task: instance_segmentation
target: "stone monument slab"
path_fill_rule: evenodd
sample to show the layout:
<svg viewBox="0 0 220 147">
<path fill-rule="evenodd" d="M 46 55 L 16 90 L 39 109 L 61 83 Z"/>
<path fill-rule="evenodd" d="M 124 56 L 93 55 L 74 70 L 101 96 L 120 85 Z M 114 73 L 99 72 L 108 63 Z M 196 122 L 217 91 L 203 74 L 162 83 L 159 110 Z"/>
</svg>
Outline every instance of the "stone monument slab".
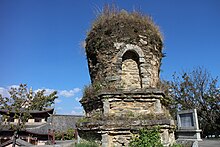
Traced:
<svg viewBox="0 0 220 147">
<path fill-rule="evenodd" d="M 199 129 L 199 125 L 198 120 L 197 113 L 196 109 L 191 109 L 193 110 L 185 110 L 177 112 L 177 121 L 178 125 L 177 136 L 178 140 L 193 140 L 202 141 L 200 134 L 202 130 Z"/>
</svg>

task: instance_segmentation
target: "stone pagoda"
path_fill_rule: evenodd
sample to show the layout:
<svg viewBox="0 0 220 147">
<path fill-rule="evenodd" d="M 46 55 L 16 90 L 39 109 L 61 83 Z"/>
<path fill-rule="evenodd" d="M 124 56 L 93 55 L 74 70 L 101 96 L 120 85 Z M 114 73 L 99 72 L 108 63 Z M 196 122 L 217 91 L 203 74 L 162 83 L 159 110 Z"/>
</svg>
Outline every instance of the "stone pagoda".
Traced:
<svg viewBox="0 0 220 147">
<path fill-rule="evenodd" d="M 86 41 L 86 51 L 92 85 L 85 88 L 84 94 L 81 102 L 86 114 L 85 118 L 79 122 L 78 127 L 79 136 L 84 139 L 90 139 L 98 141 L 102 147 L 113 147 L 128 146 L 131 139 L 141 128 L 151 129 L 152 127 L 159 126 L 161 139 L 164 146 L 168 146 L 174 143 L 174 123 L 165 105 L 166 97 L 163 91 L 158 87 L 161 62 L 163 56 L 162 49 L 163 45 L 162 38 L 158 28 L 149 17 L 136 12 L 129 13 L 124 10 L 120 11 L 105 9 L 103 13 L 97 18 L 88 34 Z"/>
</svg>

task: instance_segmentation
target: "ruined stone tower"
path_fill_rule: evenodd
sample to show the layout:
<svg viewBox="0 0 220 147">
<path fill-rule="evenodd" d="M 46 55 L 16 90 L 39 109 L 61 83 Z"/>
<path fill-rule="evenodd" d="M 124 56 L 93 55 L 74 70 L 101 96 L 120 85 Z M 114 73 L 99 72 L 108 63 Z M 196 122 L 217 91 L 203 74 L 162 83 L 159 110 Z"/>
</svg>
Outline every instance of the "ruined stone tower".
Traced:
<svg viewBox="0 0 220 147">
<path fill-rule="evenodd" d="M 123 10 L 121 11 L 111 11 L 107 8 L 97 19 L 94 23 L 86 39 L 86 51 L 92 85 L 86 88 L 81 102 L 87 117 L 78 124 L 78 129 L 80 137 L 86 139 L 90 138 L 97 140 L 104 147 L 113 147 L 128 146 L 129 142 L 133 135 L 138 133 L 138 130 L 145 128 L 149 129 L 155 126 L 160 126 L 161 138 L 164 146 L 168 146 L 174 142 L 174 134 L 173 132 L 174 124 L 166 107 L 162 102 L 165 100 L 165 94 L 157 87 L 159 80 L 159 76 L 161 61 L 163 55 L 162 50 L 163 44 L 161 35 L 158 28 L 147 15 L 145 16 L 135 12 L 129 13 Z"/>
</svg>

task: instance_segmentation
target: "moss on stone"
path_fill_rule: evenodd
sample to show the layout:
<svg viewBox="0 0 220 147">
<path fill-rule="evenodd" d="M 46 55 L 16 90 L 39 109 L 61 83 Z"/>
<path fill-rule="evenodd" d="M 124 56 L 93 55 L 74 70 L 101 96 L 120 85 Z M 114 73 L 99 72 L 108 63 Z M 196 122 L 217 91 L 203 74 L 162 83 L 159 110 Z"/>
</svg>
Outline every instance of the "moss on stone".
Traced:
<svg viewBox="0 0 220 147">
<path fill-rule="evenodd" d="M 114 45 L 114 43 L 118 43 L 131 44 L 137 45 L 147 52 L 151 52 L 160 58 L 162 58 L 163 55 L 161 51 L 163 46 L 162 36 L 157 25 L 156 26 L 150 17 L 142 14 L 138 12 L 128 12 L 124 10 L 118 11 L 120 10 L 112 9 L 110 7 L 106 7 L 104 10 L 97 18 L 93 23 L 91 28 L 87 35 L 85 49 L 86 47 L 86 52 L 89 65 L 89 69 L 92 82 L 99 80 L 103 81 L 103 77 L 107 77 L 107 76 L 111 70 L 107 71 L 103 71 L 110 67 L 113 68 L 111 64 L 112 60 L 119 51 Z M 102 72 L 99 70 L 103 70 Z"/>
</svg>

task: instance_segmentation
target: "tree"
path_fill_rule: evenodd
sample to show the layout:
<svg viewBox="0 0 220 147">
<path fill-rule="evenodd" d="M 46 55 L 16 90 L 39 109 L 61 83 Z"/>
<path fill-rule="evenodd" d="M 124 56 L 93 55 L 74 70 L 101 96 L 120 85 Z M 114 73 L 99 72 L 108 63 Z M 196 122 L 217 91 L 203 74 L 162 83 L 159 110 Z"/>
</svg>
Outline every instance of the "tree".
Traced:
<svg viewBox="0 0 220 147">
<path fill-rule="evenodd" d="M 9 90 L 9 93 L 10 97 L 3 97 L 0 93 L 0 108 L 6 110 L 7 113 L 3 114 L 3 120 L 16 119 L 19 121 L 14 125 L 11 125 L 10 130 L 11 128 L 14 132 L 13 139 L 13 147 L 15 144 L 16 139 L 19 134 L 19 130 L 20 131 L 25 128 L 25 124 L 30 117 L 31 119 L 30 110 L 38 110 L 40 111 L 53 104 L 55 99 L 57 98 L 57 92 L 55 91 L 48 95 L 44 94 L 46 90 L 42 90 L 38 91 L 35 94 L 30 88 L 28 91 L 28 88 L 26 84 L 19 84 L 21 85 L 17 88 L 13 87 Z M 13 111 L 13 116 L 12 114 Z"/>
<path fill-rule="evenodd" d="M 72 128 L 67 128 L 69 129 L 64 132 L 59 131 L 55 133 L 55 139 L 58 140 L 74 140 L 75 138 L 75 130 Z"/>
<path fill-rule="evenodd" d="M 203 137 L 204 137 L 211 134 L 219 135 L 220 134 L 219 129 L 220 131 L 220 89 L 217 84 L 218 84 L 218 80 L 217 78 L 213 78 L 209 72 L 205 69 L 201 67 L 198 67 L 188 72 L 185 71 L 178 76 L 178 75 L 174 74 L 173 76 L 173 80 L 174 81 L 170 82 L 171 94 L 174 100 L 173 104 L 177 107 L 172 107 L 180 110 L 193 109 L 197 109 L 198 116 L 200 125 L 200 127 L 203 131 Z"/>
</svg>

